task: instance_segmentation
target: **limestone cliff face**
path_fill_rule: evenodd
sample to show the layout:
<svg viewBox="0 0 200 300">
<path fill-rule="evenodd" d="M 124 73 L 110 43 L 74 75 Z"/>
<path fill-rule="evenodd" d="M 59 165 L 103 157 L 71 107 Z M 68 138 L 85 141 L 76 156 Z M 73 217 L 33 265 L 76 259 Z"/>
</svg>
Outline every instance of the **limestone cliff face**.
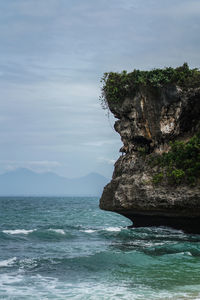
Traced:
<svg viewBox="0 0 200 300">
<path fill-rule="evenodd" d="M 160 154 L 169 150 L 169 141 L 182 140 L 186 141 L 196 133 L 200 128 L 200 88 L 192 89 L 185 91 L 174 85 L 161 88 L 142 88 L 131 98 L 126 98 L 121 104 L 109 104 L 109 108 L 114 115 L 118 119 L 115 124 L 115 129 L 120 135 L 124 146 L 120 149 L 122 155 L 115 164 L 115 168 L 111 182 L 105 187 L 100 202 L 100 208 L 106 210 L 117 212 L 131 219 L 134 226 L 143 226 L 166 225 L 187 230 L 194 232 L 200 232 L 200 186 L 191 187 L 187 185 L 171 186 L 165 182 L 157 186 L 153 184 L 152 177 L 155 173 L 157 167 L 152 168 L 148 162 L 148 157 L 160 152 Z M 147 155 L 141 155 L 141 149 L 145 149 Z"/>
</svg>

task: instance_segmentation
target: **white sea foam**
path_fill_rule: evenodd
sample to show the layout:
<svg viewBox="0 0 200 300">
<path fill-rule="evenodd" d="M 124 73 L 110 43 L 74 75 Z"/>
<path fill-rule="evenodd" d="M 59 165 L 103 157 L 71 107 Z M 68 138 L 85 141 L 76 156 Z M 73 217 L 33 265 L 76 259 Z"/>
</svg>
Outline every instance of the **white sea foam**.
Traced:
<svg viewBox="0 0 200 300">
<path fill-rule="evenodd" d="M 5 295 L 9 299 L 13 299 L 13 294 L 16 299 L 24 299 L 24 298 L 37 300 L 44 299 L 66 299 L 85 300 L 89 299 L 93 300 L 100 299 L 112 299 L 131 300 L 135 299 L 174 300 L 186 299 L 189 300 L 200 300 L 199 289 L 199 285 L 193 285 L 191 291 L 191 286 L 186 285 L 185 287 L 181 287 L 182 290 L 172 291 L 153 290 L 150 286 L 146 286 L 141 284 L 136 284 L 133 289 L 125 285 L 119 285 L 107 283 L 96 282 L 95 284 L 91 284 L 91 282 L 84 281 L 76 284 L 69 282 L 63 282 L 57 278 L 49 277 L 44 277 L 38 274 L 34 276 L 29 277 L 21 275 L 14 275 L 3 274 L 0 278 L 0 291 L 1 289 L 0 297 Z M 4 300 L 4 297 L 0 298 Z"/>
<path fill-rule="evenodd" d="M 50 228 L 50 229 L 47 230 L 50 231 L 51 231 L 64 235 L 66 234 L 64 230 L 62 229 L 54 229 Z"/>
<path fill-rule="evenodd" d="M 104 228 L 103 230 L 111 232 L 117 232 L 121 231 L 122 228 L 118 227 L 107 227 L 109 228 Z M 98 231 L 100 230 L 87 229 L 85 230 L 79 230 L 86 233 L 93 233 L 97 231 Z"/>
<path fill-rule="evenodd" d="M 0 267 L 6 267 L 13 264 L 16 260 L 16 257 L 13 257 L 13 258 L 6 260 L 0 261 Z"/>
<path fill-rule="evenodd" d="M 36 229 L 30 230 L 21 229 L 18 229 L 14 230 L 3 230 L 3 233 L 15 235 L 16 233 L 16 235 L 19 234 L 25 234 L 26 235 L 35 231 L 36 231 Z"/>
<path fill-rule="evenodd" d="M 89 233 L 93 233 L 97 230 L 88 229 L 86 230 L 81 230 L 82 232 Z"/>
<path fill-rule="evenodd" d="M 184 252 L 181 252 L 175 254 L 177 255 L 185 255 L 192 256 L 192 253 L 188 251 Z"/>
<path fill-rule="evenodd" d="M 121 231 L 122 228 L 118 227 L 109 227 L 105 229 L 106 231 L 113 232 L 117 232 Z"/>
</svg>

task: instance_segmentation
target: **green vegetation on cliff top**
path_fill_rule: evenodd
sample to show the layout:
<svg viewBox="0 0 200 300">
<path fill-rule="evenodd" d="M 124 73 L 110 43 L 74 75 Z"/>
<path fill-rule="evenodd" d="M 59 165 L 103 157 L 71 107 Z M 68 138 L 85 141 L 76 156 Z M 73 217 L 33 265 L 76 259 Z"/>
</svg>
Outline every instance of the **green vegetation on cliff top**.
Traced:
<svg viewBox="0 0 200 300">
<path fill-rule="evenodd" d="M 175 68 L 169 67 L 162 69 L 155 69 L 148 71 L 133 70 L 133 72 L 127 73 L 127 71 L 122 71 L 121 73 L 113 72 L 105 73 L 101 80 L 102 84 L 102 88 L 101 89 L 102 93 L 100 98 L 101 102 L 103 108 L 107 108 L 109 104 L 115 103 L 119 103 L 127 97 L 133 97 L 138 90 L 142 87 L 150 87 L 157 88 L 165 86 L 171 84 L 175 84 L 185 89 L 200 86 L 200 70 L 196 68 L 191 70 L 186 62 L 182 66 Z"/>
<path fill-rule="evenodd" d="M 179 184 L 184 183 L 191 185 L 195 185 L 199 182 L 200 178 L 200 132 L 191 138 L 188 142 L 178 141 L 171 143 L 171 147 L 170 151 L 161 155 L 151 160 L 150 164 L 153 166 L 159 166 L 159 173 L 155 174 L 152 181 L 156 184 L 160 183 L 164 180 L 171 184 Z"/>
</svg>

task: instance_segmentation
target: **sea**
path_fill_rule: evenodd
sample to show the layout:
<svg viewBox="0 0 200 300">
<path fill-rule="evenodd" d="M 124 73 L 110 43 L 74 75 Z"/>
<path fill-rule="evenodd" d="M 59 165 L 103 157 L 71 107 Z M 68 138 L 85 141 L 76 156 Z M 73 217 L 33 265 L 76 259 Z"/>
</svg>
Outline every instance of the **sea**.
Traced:
<svg viewBox="0 0 200 300">
<path fill-rule="evenodd" d="M 22 300 L 53 299 L 107 300 L 112 299 L 136 300 L 163 299 L 200 299 L 200 235 L 187 234 L 181 231 L 163 227 L 141 228 L 127 228 L 131 223 L 128 219 L 115 213 L 99 210 L 99 199 L 95 197 L 0 197 L 0 299 L 18 299 Z"/>
</svg>

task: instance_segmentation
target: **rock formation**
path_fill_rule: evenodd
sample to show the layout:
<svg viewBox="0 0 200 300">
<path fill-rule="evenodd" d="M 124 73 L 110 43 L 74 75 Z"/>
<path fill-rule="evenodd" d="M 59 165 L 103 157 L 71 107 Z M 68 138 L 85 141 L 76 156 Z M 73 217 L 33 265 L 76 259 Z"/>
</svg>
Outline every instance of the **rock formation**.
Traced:
<svg viewBox="0 0 200 300">
<path fill-rule="evenodd" d="M 125 216 L 132 220 L 134 227 L 147 226 L 170 226 L 178 229 L 182 229 L 189 232 L 200 233 L 200 187 L 198 183 L 194 186 L 186 184 L 182 184 L 178 185 L 165 182 L 155 185 L 152 179 L 158 168 L 157 166 L 152 167 L 148 159 L 161 154 L 170 150 L 170 141 L 188 141 L 200 128 L 200 87 L 184 89 L 174 84 L 169 84 L 162 87 L 141 87 L 132 96 L 126 97 L 119 103 L 115 101 L 108 102 L 109 109 L 117 119 L 114 126 L 116 131 L 120 134 L 123 146 L 120 150 L 122 154 L 115 164 L 115 168 L 111 182 L 105 186 L 100 202 L 100 209 L 116 212 Z"/>
</svg>

